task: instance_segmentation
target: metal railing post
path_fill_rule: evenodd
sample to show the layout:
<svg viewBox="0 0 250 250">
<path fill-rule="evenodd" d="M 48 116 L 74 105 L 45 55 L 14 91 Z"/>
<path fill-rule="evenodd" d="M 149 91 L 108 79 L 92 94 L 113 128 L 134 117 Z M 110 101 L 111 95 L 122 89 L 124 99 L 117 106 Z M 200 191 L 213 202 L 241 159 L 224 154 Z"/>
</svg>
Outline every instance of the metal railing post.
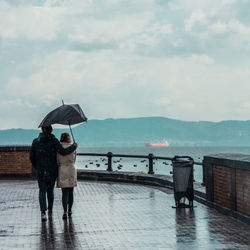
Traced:
<svg viewBox="0 0 250 250">
<path fill-rule="evenodd" d="M 112 156 L 113 156 L 112 152 L 108 152 L 107 154 L 108 160 L 108 166 L 107 171 L 113 171 L 112 166 Z"/>
<path fill-rule="evenodd" d="M 149 169 L 148 174 L 154 174 L 153 167 L 153 154 L 149 154 L 148 156 L 149 162 Z"/>
</svg>

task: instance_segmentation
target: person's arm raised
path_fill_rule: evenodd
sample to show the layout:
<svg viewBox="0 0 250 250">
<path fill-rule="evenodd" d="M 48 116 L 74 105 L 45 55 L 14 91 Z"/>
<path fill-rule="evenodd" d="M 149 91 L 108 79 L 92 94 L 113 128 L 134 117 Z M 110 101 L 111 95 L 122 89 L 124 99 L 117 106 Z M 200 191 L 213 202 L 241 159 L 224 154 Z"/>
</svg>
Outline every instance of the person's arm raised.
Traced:
<svg viewBox="0 0 250 250">
<path fill-rule="evenodd" d="M 70 146 L 66 148 L 62 147 L 61 143 L 56 139 L 57 141 L 58 153 L 62 155 L 66 155 L 71 153 L 75 151 L 78 145 L 76 144 L 78 143 L 75 143 Z"/>
</svg>

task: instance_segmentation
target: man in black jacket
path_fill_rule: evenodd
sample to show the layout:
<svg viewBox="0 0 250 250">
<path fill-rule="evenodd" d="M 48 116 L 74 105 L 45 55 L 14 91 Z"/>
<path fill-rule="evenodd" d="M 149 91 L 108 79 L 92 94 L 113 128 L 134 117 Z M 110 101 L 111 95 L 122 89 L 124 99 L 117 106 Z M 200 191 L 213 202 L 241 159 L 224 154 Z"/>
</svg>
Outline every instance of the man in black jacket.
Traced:
<svg viewBox="0 0 250 250">
<path fill-rule="evenodd" d="M 60 143 L 58 139 L 52 134 L 52 126 L 45 126 L 47 127 L 42 127 L 42 131 L 37 138 L 33 140 L 30 154 L 30 158 L 32 165 L 36 172 L 36 177 L 38 181 L 39 191 L 39 200 L 41 212 L 41 218 L 43 222 L 47 219 L 46 214 L 47 207 L 46 200 L 46 195 L 47 193 L 48 205 L 48 214 L 51 218 L 52 213 L 54 198 L 54 187 L 58 172 L 57 157 L 57 153 L 64 155 L 72 153 L 77 147 L 77 142 L 67 148 L 63 148 Z"/>
</svg>

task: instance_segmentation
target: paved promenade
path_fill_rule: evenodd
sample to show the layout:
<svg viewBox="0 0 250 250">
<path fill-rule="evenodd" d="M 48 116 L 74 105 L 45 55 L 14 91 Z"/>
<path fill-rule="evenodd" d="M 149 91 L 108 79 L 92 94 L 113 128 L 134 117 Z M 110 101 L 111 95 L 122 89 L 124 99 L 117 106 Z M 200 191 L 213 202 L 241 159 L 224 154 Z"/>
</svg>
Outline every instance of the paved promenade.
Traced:
<svg viewBox="0 0 250 250">
<path fill-rule="evenodd" d="M 0 180 L 0 249 L 30 249 L 99 249 L 141 249 L 145 250 L 162 249 L 238 249 L 250 249 L 250 226 L 240 222 L 230 217 L 224 216 L 215 210 L 195 202 L 196 207 L 192 210 L 186 209 L 173 210 L 174 200 L 172 191 L 167 189 L 161 191 L 153 187 L 126 184 L 79 181 L 78 186 L 75 190 L 75 200 L 72 219 L 66 221 L 62 221 L 61 190 L 55 188 L 55 195 L 54 214 L 52 219 L 41 223 L 38 202 L 38 190 L 36 181 L 14 181 Z"/>
</svg>

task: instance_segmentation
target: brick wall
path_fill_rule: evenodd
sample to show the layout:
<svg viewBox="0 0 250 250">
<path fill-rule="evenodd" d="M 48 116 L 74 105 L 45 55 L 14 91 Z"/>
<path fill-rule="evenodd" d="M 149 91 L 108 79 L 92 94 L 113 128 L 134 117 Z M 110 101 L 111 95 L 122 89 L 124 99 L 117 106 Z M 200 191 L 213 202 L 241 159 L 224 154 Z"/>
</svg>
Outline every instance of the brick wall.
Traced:
<svg viewBox="0 0 250 250">
<path fill-rule="evenodd" d="M 213 166 L 213 192 L 214 202 L 224 206 L 228 208 L 233 208 L 232 191 L 232 174 L 231 169 L 227 167 L 217 166 Z M 236 211 L 246 214 L 250 215 L 250 171 L 237 169 L 236 171 L 235 182 L 236 187 L 235 194 L 236 195 L 235 206 Z"/>
<path fill-rule="evenodd" d="M 215 202 L 228 208 L 231 208 L 232 193 L 231 186 L 231 173 L 230 168 L 219 166 L 213 166 L 213 181 L 214 185 L 213 192 L 214 202 Z"/>
<path fill-rule="evenodd" d="M 17 174 L 15 175 L 30 174 L 32 173 L 32 168 L 31 164 L 29 160 L 29 155 L 30 147 L 28 146 L 3 146 L 5 147 L 0 147 L 0 175 Z"/>
<path fill-rule="evenodd" d="M 236 205 L 237 211 L 250 215 L 250 171 L 242 170 L 236 170 L 236 196 L 237 201 Z"/>
</svg>

